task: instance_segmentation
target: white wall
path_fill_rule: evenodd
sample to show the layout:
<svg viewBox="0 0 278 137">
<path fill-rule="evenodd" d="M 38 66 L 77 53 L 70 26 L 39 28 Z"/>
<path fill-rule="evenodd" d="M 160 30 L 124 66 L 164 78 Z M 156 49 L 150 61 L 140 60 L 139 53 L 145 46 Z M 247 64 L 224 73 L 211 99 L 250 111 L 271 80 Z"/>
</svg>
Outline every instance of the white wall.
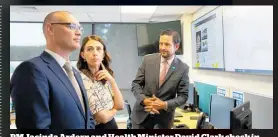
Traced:
<svg viewBox="0 0 278 137">
<path fill-rule="evenodd" d="M 200 70 L 192 69 L 192 58 L 191 31 L 191 22 L 197 19 L 212 10 L 218 6 L 204 6 L 195 13 L 192 15 L 188 15 L 186 14 L 181 17 L 181 19 L 183 26 L 183 31 L 184 51 L 184 55 L 182 56 L 182 60 L 188 64 L 191 68 L 189 74 L 191 81 L 196 81 L 209 84 L 220 86 L 226 88 L 231 87 L 231 88 L 254 94 L 268 97 L 273 98 L 273 76 L 254 75 L 248 74 L 243 74 L 232 72 L 224 72 L 209 70 Z"/>
</svg>

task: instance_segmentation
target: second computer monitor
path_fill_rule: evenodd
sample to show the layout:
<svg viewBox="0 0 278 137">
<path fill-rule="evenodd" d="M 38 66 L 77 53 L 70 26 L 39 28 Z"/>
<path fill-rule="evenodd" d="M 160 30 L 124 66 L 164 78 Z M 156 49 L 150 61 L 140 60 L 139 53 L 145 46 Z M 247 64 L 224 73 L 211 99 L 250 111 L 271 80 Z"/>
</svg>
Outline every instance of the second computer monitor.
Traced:
<svg viewBox="0 0 278 137">
<path fill-rule="evenodd" d="M 209 119 L 210 123 L 216 127 L 216 128 L 221 129 L 230 129 L 230 111 L 234 108 L 236 107 L 236 100 L 232 98 L 230 98 L 223 96 L 215 94 L 213 94 L 212 96 L 211 94 L 210 111 L 210 115 Z"/>
<path fill-rule="evenodd" d="M 194 104 L 194 84 L 192 83 L 190 83 L 188 89 L 188 97 L 187 104 Z"/>
<path fill-rule="evenodd" d="M 239 105 L 230 111 L 231 115 L 230 113 L 230 122 L 231 120 L 230 124 L 231 129 L 252 129 L 252 113 L 250 105 L 250 101 L 248 101 L 244 102 L 245 103 Z"/>
</svg>

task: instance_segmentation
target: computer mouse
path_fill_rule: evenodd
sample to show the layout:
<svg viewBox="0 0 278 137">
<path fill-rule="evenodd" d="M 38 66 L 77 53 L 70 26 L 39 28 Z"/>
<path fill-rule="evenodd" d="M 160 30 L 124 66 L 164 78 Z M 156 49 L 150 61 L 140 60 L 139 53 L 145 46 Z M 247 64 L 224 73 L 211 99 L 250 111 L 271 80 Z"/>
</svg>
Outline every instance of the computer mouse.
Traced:
<svg viewBox="0 0 278 137">
<path fill-rule="evenodd" d="M 190 128 L 186 125 L 184 124 L 180 124 L 176 126 L 175 125 L 175 129 L 188 129 Z"/>
<path fill-rule="evenodd" d="M 174 122 L 180 122 L 180 120 L 178 119 L 174 119 Z"/>
<path fill-rule="evenodd" d="M 183 124 L 179 125 L 177 125 L 176 128 L 182 128 L 186 126 Z"/>
</svg>

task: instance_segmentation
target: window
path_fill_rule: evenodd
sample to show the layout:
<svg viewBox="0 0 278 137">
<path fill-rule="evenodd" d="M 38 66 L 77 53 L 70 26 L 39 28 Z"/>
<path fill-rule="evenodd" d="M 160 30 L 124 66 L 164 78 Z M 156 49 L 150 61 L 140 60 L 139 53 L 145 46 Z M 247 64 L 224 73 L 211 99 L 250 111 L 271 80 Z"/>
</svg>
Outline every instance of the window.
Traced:
<svg viewBox="0 0 278 137">
<path fill-rule="evenodd" d="M 27 60 L 40 55 L 44 50 L 45 48 L 46 42 L 45 38 L 43 34 L 43 30 L 42 23 L 24 23 L 26 22 L 18 23 L 12 23 L 11 21 L 10 26 L 10 78 L 11 78 L 14 71 L 19 64 Z M 92 24 L 84 24 L 80 23 L 84 28 L 84 33 L 82 37 L 92 34 Z M 79 49 L 78 49 L 72 53 L 70 57 L 71 62 L 74 67 L 76 67 L 78 57 Z M 12 104 L 9 106 L 12 107 Z M 11 107 L 10 109 L 12 112 Z"/>
<path fill-rule="evenodd" d="M 43 33 L 42 27 L 43 23 L 28 23 L 24 22 L 20 23 L 12 23 L 11 21 L 10 26 L 10 78 L 18 65 L 24 61 L 40 55 L 45 49 L 46 42 Z M 102 26 L 96 26 L 97 32 L 103 32 L 98 34 L 103 38 L 106 44 L 108 44 L 107 38 L 109 42 L 114 44 L 114 38 L 111 42 L 111 37 L 105 35 L 107 34 L 115 35 L 115 33 L 120 31 L 116 30 L 112 31 L 112 34 L 109 31 L 112 24 L 106 24 Z M 87 36 L 92 34 L 93 29 L 93 25 L 88 23 L 80 23 L 84 29 L 84 33 L 81 38 L 82 39 Z M 115 117 L 117 121 L 126 121 L 128 116 L 128 112 L 127 112 L 126 108 L 123 110 L 118 112 Z M 77 49 L 71 54 L 70 59 L 73 66 L 76 67 L 77 62 L 80 49 Z M 117 60 L 114 54 L 118 54 L 119 51 L 115 49 L 117 47 L 111 48 L 108 49 L 112 49 L 112 53 L 117 64 Z M 123 91 L 122 93 L 125 99 L 129 98 L 132 94 L 127 91 Z M 118 85 L 120 86 L 122 85 L 121 80 L 117 80 Z M 134 36 L 134 44 L 136 44 L 136 40 Z M 137 51 L 134 51 L 134 55 L 137 55 Z M 121 78 L 120 74 L 118 74 L 118 78 Z M 123 68 L 117 68 L 118 71 Z M 135 35 L 135 33 L 132 33 L 132 36 Z M 120 37 L 114 37 L 117 39 Z M 127 92 L 129 94 L 124 94 Z M 118 39 L 121 40 L 123 39 Z M 130 103 L 133 104 L 135 103 Z M 12 103 L 11 106 L 12 108 Z"/>
<path fill-rule="evenodd" d="M 10 23 L 10 76 L 12 76 L 12 74 L 15 69 L 21 62 L 32 58 L 38 56 L 44 51 L 46 43 L 42 28 L 42 23 L 26 23 L 22 22 L 24 23 Z M 84 33 L 82 36 L 82 38 L 88 35 L 92 34 L 92 24 L 86 23 L 88 24 L 84 24 L 80 23 L 84 28 Z M 77 49 L 71 54 L 70 59 L 74 67 L 76 67 L 77 59 L 78 61 L 78 56 L 80 49 Z"/>
<path fill-rule="evenodd" d="M 10 78 L 18 65 L 24 61 L 25 61 L 34 57 L 38 56 L 44 51 L 46 43 L 42 28 L 43 23 L 32 23 L 20 22 L 22 23 L 15 22 L 11 22 L 10 25 Z M 84 33 L 81 38 L 82 39 L 87 36 L 92 34 L 92 27 L 93 25 L 89 23 L 81 23 L 84 29 Z M 80 49 L 77 49 L 71 54 L 70 59 L 73 66 L 76 67 L 77 62 Z M 118 111 L 116 118 L 118 119 L 122 119 L 124 117 L 128 116 L 126 108 L 122 111 Z M 106 43 L 108 43 L 105 38 L 105 33 L 108 33 L 107 32 L 111 25 L 109 24 L 105 24 L 104 28 L 98 27 L 103 30 L 97 30 L 104 33 L 100 36 L 104 35 L 104 39 L 105 39 Z M 116 50 L 115 49 L 114 53 L 118 51 Z M 120 82 L 119 80 L 118 83 Z"/>
</svg>

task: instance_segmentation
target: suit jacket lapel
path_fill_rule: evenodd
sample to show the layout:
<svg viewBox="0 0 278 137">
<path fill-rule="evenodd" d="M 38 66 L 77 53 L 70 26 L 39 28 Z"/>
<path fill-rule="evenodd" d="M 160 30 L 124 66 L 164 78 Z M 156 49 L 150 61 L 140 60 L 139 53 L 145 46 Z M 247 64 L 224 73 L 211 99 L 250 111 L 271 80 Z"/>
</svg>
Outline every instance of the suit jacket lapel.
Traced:
<svg viewBox="0 0 278 137">
<path fill-rule="evenodd" d="M 41 56 L 45 61 L 49 63 L 48 66 L 52 71 L 60 80 L 66 87 L 74 99 L 78 107 L 84 118 L 85 118 L 85 115 L 80 102 L 77 94 L 75 90 L 74 89 L 73 84 L 72 86 L 71 82 L 68 77 L 58 63 L 53 57 L 46 52 L 43 52 Z"/>
<path fill-rule="evenodd" d="M 154 63 L 153 63 L 154 65 L 154 69 L 155 73 L 154 71 L 155 75 L 154 75 L 156 78 L 155 77 L 156 81 L 156 89 L 159 89 L 159 83 L 160 69 L 161 55 L 159 54 L 158 53 L 156 57 L 155 55 Z"/>
<path fill-rule="evenodd" d="M 81 77 L 79 73 L 79 72 L 74 69 L 73 68 L 74 74 L 75 76 L 77 81 L 80 86 L 81 91 L 83 96 L 84 104 L 86 115 L 87 113 L 88 110 L 87 109 L 89 106 L 88 101 L 87 92 L 85 88 Z"/>
</svg>

